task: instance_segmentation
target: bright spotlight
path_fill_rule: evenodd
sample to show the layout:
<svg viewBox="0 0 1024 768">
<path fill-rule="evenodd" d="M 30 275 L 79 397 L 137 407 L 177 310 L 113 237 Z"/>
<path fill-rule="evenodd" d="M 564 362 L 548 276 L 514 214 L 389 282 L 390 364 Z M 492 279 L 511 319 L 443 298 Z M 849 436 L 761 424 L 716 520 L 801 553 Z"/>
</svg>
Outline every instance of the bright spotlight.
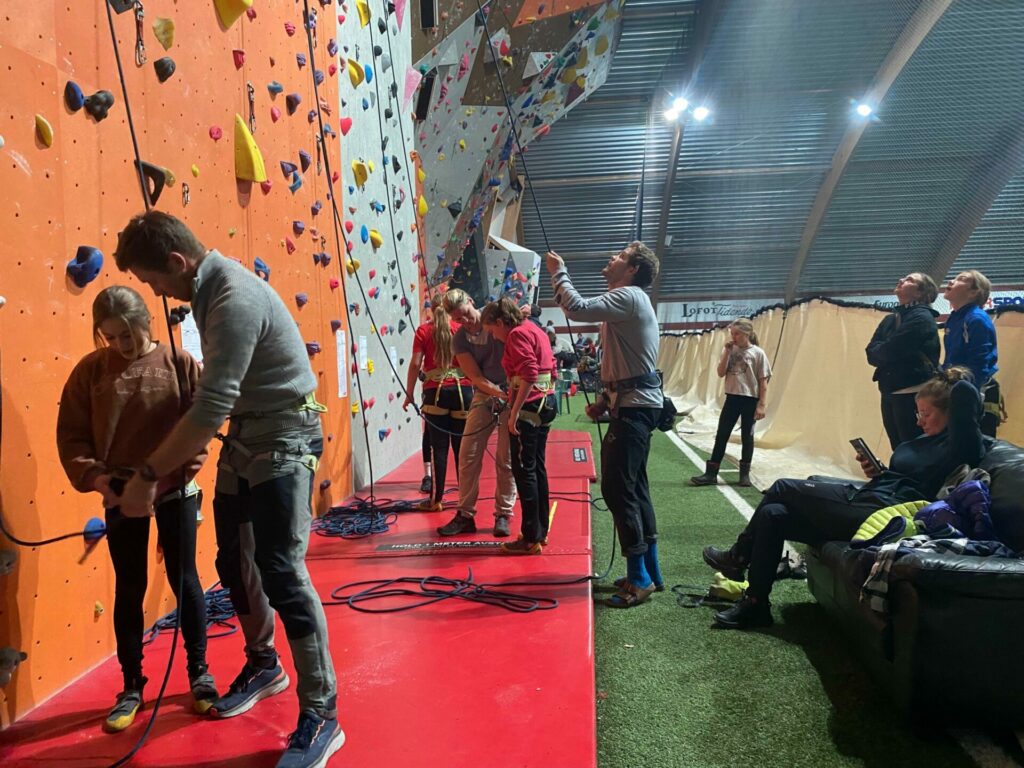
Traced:
<svg viewBox="0 0 1024 768">
<path fill-rule="evenodd" d="M 674 122 L 678 120 L 680 113 L 681 112 L 673 107 L 664 112 L 664 118 L 670 122 Z"/>
<path fill-rule="evenodd" d="M 867 117 L 871 115 L 873 110 L 871 106 L 867 104 L 863 103 L 859 103 L 856 108 L 857 114 L 862 117 Z"/>
<path fill-rule="evenodd" d="M 689 103 L 687 99 L 683 97 L 678 97 L 673 100 L 671 109 L 679 113 L 687 109 Z"/>
<path fill-rule="evenodd" d="M 699 106 L 693 110 L 693 117 L 698 121 L 702 121 L 707 118 L 710 113 L 710 111 L 707 107 L 703 106 Z"/>
</svg>

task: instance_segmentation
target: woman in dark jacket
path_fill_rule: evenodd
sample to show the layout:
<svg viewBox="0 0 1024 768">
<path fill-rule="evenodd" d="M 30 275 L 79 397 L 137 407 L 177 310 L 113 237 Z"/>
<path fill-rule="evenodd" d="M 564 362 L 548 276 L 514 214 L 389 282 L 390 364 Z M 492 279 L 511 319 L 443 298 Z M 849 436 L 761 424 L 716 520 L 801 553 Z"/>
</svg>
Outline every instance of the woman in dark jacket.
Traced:
<svg viewBox="0 0 1024 768">
<path fill-rule="evenodd" d="M 898 281 L 894 292 L 899 302 L 895 310 L 880 323 L 866 349 L 868 363 L 877 369 L 872 379 L 877 382 L 881 395 L 881 411 L 883 423 L 893 451 L 900 444 L 921 434 L 916 417 L 915 395 L 938 368 L 940 345 L 936 321 L 937 313 L 928 306 L 935 301 L 938 292 L 937 285 L 931 277 L 922 273 L 911 273 Z"/>
</svg>

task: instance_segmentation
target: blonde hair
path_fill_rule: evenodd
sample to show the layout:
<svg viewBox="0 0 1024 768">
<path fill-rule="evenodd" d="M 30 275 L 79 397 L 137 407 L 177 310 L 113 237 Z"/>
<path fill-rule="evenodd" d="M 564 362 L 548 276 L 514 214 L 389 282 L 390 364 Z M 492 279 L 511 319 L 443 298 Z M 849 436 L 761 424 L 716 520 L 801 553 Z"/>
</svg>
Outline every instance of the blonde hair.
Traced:
<svg viewBox="0 0 1024 768">
<path fill-rule="evenodd" d="M 452 349 L 452 341 L 451 318 L 445 307 L 442 294 L 438 293 L 431 300 L 433 329 L 432 334 L 434 345 L 434 357 L 436 365 L 441 369 L 447 369 L 451 366 L 454 356 Z"/>
<path fill-rule="evenodd" d="M 443 294 L 442 303 L 446 312 L 450 314 L 454 312 L 465 304 L 472 301 L 470 296 L 464 291 L 458 288 L 452 288 Z"/>
<path fill-rule="evenodd" d="M 916 400 L 927 399 L 939 410 L 945 414 L 949 413 L 952 387 L 959 381 L 971 381 L 974 377 L 967 367 L 955 366 L 937 373 L 919 390 L 916 396 Z"/>
<path fill-rule="evenodd" d="M 510 328 L 515 327 L 523 322 L 524 316 L 522 312 L 512 299 L 503 296 L 498 301 L 489 303 L 481 312 L 481 322 L 485 324 L 495 324 L 500 321 Z"/>
<path fill-rule="evenodd" d="M 754 329 L 752 322 L 749 318 L 741 317 L 731 322 L 729 328 L 734 327 L 741 332 L 747 335 L 752 345 L 759 345 L 759 341 Z"/>
<path fill-rule="evenodd" d="M 100 330 L 100 325 L 110 319 L 118 319 L 125 323 L 133 338 L 136 352 L 144 348 L 147 341 L 152 338 L 151 325 L 151 315 L 141 295 L 133 289 L 127 286 L 114 285 L 103 289 L 95 298 L 92 307 L 93 328 L 92 328 L 95 347 L 100 350 L 108 345 Z"/>
<path fill-rule="evenodd" d="M 965 270 L 961 273 L 970 276 L 974 289 L 974 296 L 971 303 L 975 304 L 982 308 L 988 302 L 991 291 L 991 282 L 984 274 L 977 270 L 972 269 L 970 270 Z"/>
</svg>

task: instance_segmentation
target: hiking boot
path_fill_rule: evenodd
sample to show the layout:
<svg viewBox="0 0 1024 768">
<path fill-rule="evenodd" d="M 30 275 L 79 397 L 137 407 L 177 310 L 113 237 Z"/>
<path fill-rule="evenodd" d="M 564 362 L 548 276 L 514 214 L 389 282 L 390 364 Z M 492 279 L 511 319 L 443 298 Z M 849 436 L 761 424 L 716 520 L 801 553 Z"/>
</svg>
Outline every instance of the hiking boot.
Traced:
<svg viewBox="0 0 1024 768">
<path fill-rule="evenodd" d="M 321 768 L 327 764 L 331 756 L 342 747 L 345 741 L 345 735 L 336 718 L 323 718 L 311 712 L 300 712 L 296 730 L 289 735 L 288 746 L 277 764 L 277 768 Z"/>
<path fill-rule="evenodd" d="M 148 678 L 141 677 L 133 681 L 126 682 L 124 690 L 117 695 L 116 703 L 107 716 L 103 725 L 103 730 L 109 733 L 116 733 L 124 730 L 133 724 L 136 715 L 143 705 L 142 691 Z"/>
<path fill-rule="evenodd" d="M 203 672 L 194 676 L 190 676 L 190 688 L 193 698 L 193 710 L 199 714 L 207 714 L 219 697 L 213 676 L 207 672 Z"/>
<path fill-rule="evenodd" d="M 494 537 L 499 538 L 510 537 L 510 520 L 508 515 L 500 515 L 495 517 L 493 532 Z"/>
<path fill-rule="evenodd" d="M 718 481 L 718 472 L 720 467 L 720 463 L 707 461 L 705 472 L 701 475 L 691 477 L 690 481 L 692 485 L 697 486 L 716 485 Z"/>
<path fill-rule="evenodd" d="M 453 519 L 443 526 L 437 528 L 438 534 L 442 536 L 452 536 L 464 533 L 475 533 L 477 529 L 474 518 L 457 512 Z"/>
<path fill-rule="evenodd" d="M 430 494 L 432 491 L 432 477 L 429 475 L 425 475 L 422 479 L 419 489 L 421 493 Z"/>
<path fill-rule="evenodd" d="M 747 564 L 737 558 L 732 549 L 719 549 L 709 545 L 703 549 L 702 555 L 706 564 L 730 580 L 741 582 L 745 580 L 744 576 Z"/>
<path fill-rule="evenodd" d="M 519 539 L 515 541 L 501 544 L 500 548 L 503 553 L 522 555 L 541 554 L 543 549 L 542 542 L 528 542 L 523 539 Z"/>
<path fill-rule="evenodd" d="M 750 477 L 750 471 L 751 463 L 741 461 L 739 465 L 739 475 L 738 486 L 745 487 L 751 487 L 752 483 Z"/>
<path fill-rule="evenodd" d="M 733 629 L 743 629 L 772 626 L 773 620 L 768 599 L 760 600 L 750 596 L 746 596 L 729 609 L 716 613 L 714 617 L 717 625 L 724 628 Z"/>
<path fill-rule="evenodd" d="M 218 718 L 227 718 L 236 716 L 248 711 L 259 701 L 281 692 L 287 688 L 290 682 L 287 675 L 279 663 L 268 669 L 255 667 L 247 662 L 224 696 L 215 701 L 209 712 Z"/>
</svg>

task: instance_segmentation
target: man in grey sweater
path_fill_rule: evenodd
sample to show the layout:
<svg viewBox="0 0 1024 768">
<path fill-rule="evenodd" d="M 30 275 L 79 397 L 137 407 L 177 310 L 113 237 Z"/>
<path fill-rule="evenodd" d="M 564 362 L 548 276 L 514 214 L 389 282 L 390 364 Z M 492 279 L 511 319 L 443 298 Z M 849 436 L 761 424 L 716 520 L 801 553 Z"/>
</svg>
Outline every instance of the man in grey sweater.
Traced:
<svg viewBox="0 0 1024 768">
<path fill-rule="evenodd" d="M 664 405 L 660 376 L 656 369 L 659 344 L 658 322 L 645 288 L 651 285 L 660 268 L 657 257 L 642 243 L 636 240 L 610 259 L 602 272 L 608 284 L 608 292 L 586 300 L 573 287 L 564 260 L 554 252 L 548 252 L 546 262 L 557 302 L 570 321 L 601 321 L 600 344 L 604 354 L 599 374 L 605 391 L 587 411 L 595 419 L 607 410 L 610 414 L 609 428 L 601 447 L 601 492 L 612 513 L 627 566 L 627 577 L 616 581 L 619 590 L 607 603 L 624 609 L 640 604 L 663 585 L 657 554 L 657 529 L 646 469 L 651 433 L 658 423 Z"/>
<path fill-rule="evenodd" d="M 215 703 L 211 713 L 223 718 L 245 713 L 260 700 L 284 690 L 290 683 L 274 648 L 274 611 L 281 615 L 298 675 L 299 722 L 278 765 L 282 768 L 322 766 L 345 741 L 337 719 L 336 684 L 323 609 L 304 563 L 310 531 L 312 482 L 323 447 L 320 413 L 326 409 L 314 399 L 316 383 L 298 327 L 278 294 L 268 284 L 240 264 L 204 247 L 182 221 L 162 212 L 151 211 L 133 218 L 119 237 L 115 258 L 118 267 L 150 286 L 156 295 L 191 302 L 205 363 L 192 403 L 167 439 L 142 462 L 120 497 L 111 498 L 128 517 L 152 514 L 156 478 L 166 475 L 207 444 L 228 417 L 230 423 L 219 460 L 214 503 L 218 574 L 229 591 L 245 637 L 247 662 L 227 693 Z"/>
</svg>

